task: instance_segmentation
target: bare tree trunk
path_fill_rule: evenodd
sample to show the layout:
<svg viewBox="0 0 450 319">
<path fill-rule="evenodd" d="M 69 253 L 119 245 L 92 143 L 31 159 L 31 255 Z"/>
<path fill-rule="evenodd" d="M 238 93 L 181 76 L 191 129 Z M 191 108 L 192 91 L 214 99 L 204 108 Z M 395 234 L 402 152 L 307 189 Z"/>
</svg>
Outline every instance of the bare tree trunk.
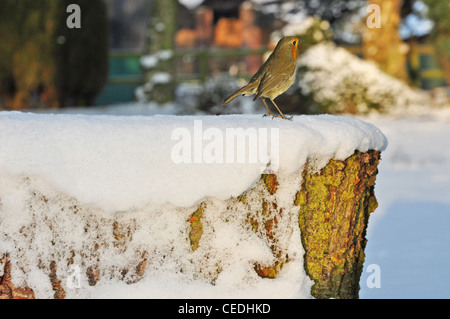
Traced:
<svg viewBox="0 0 450 319">
<path fill-rule="evenodd" d="M 173 59 L 175 46 L 177 0 L 155 0 L 153 12 L 149 26 L 147 52 L 156 61 L 153 66 L 147 68 L 146 71 L 147 84 L 143 86 L 146 96 L 149 101 L 154 101 L 161 104 L 173 101 L 175 93 L 175 68 Z"/>
<path fill-rule="evenodd" d="M 408 45 L 401 40 L 398 30 L 401 22 L 401 10 L 402 0 L 370 0 L 368 5 L 374 5 L 375 8 L 379 8 L 379 10 L 369 12 L 367 26 L 363 33 L 363 53 L 365 59 L 373 61 L 385 72 L 401 80 L 408 81 L 406 69 L 406 61 L 408 49 Z"/>
</svg>

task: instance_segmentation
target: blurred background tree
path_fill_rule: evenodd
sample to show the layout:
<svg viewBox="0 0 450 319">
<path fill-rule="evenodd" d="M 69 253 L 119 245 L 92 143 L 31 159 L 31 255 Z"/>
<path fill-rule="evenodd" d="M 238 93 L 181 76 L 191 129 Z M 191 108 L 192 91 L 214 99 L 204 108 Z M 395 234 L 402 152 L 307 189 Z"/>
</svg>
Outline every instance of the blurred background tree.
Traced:
<svg viewBox="0 0 450 319">
<path fill-rule="evenodd" d="M 26 107 L 31 104 L 39 105 L 40 95 L 45 95 L 43 99 L 49 106 L 57 106 L 56 94 L 54 86 L 54 80 L 56 69 L 53 59 L 53 54 L 56 44 L 53 37 L 56 23 L 55 18 L 58 5 L 56 1 L 40 1 L 26 0 L 22 1 L 4 0 L 0 2 L 0 33 L 2 37 L 0 44 L 0 93 L 4 104 L 8 107 L 16 109 Z"/>
<path fill-rule="evenodd" d="M 408 50 L 408 45 L 402 40 L 398 31 L 401 23 L 401 16 L 403 0 L 369 0 L 368 5 L 375 5 L 378 11 L 374 10 L 373 14 L 374 20 L 379 19 L 379 28 L 366 22 L 366 27 L 363 32 L 363 40 L 362 44 L 364 59 L 376 62 L 379 67 L 385 72 L 393 76 L 406 82 L 408 81 L 408 76 L 406 70 L 406 61 Z M 379 13 L 379 17 L 375 16 Z"/>
<path fill-rule="evenodd" d="M 169 102 L 173 102 L 173 98 L 175 94 L 175 89 L 174 74 L 175 70 L 173 57 L 174 57 L 177 14 L 177 0 L 154 0 L 154 6 L 148 29 L 148 41 L 146 44 L 146 51 L 149 55 L 148 57 L 154 59 L 153 65 L 147 68 L 146 73 L 147 85 L 143 88 L 143 92 L 149 100 L 162 104 Z"/>
<path fill-rule="evenodd" d="M 447 83 L 450 83 L 450 5 L 448 1 L 436 0 L 424 0 L 424 3 L 428 6 L 427 11 L 427 16 L 434 22 L 434 26 L 431 33 L 432 37 L 437 53 L 438 60 L 442 67 L 446 78 Z"/>
<path fill-rule="evenodd" d="M 108 29 L 106 7 L 102 0 L 63 0 L 59 1 L 49 0 L 23 0 L 19 1 L 9 0 L 1 0 L 0 5 L 0 33 L 2 37 L 0 44 L 0 106 L 14 109 L 44 107 L 55 107 L 71 105 L 90 105 L 95 97 L 106 83 L 108 66 Z M 67 17 L 71 14 L 66 12 L 67 6 L 72 3 L 77 4 L 81 7 L 81 29 L 69 29 L 66 24 Z"/>
<path fill-rule="evenodd" d="M 109 43 L 108 39 L 109 31 L 106 6 L 103 0 L 58 0 L 58 13 L 56 16 L 57 25 L 55 34 L 57 45 L 54 52 L 56 67 L 55 84 L 58 96 L 58 102 L 59 106 L 88 106 L 94 104 L 94 99 L 106 83 L 108 72 L 108 61 Z M 72 3 L 79 4 L 81 11 L 81 28 L 67 28 L 66 23 L 68 13 L 64 14 L 67 7 Z"/>
</svg>

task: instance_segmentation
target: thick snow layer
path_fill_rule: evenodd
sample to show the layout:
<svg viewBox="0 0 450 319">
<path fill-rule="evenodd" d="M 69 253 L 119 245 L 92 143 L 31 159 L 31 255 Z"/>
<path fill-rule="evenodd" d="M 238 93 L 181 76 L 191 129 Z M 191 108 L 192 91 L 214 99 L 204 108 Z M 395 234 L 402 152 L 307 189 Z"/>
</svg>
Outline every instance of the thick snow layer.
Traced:
<svg viewBox="0 0 450 319">
<path fill-rule="evenodd" d="M 374 62 L 362 60 L 345 49 L 338 47 L 332 43 L 320 43 L 308 49 L 299 59 L 298 63 L 301 68 L 307 68 L 306 72 L 297 78 L 298 85 L 304 94 L 311 94 L 317 103 L 325 105 L 331 103 L 330 112 L 349 112 L 349 107 L 353 105 L 356 107 L 355 111 L 361 114 L 368 113 L 375 107 L 378 111 L 402 115 L 406 113 L 420 113 L 427 109 L 430 102 L 429 97 L 425 92 L 411 88 L 401 81 L 383 72 Z"/>
<path fill-rule="evenodd" d="M 384 150 L 387 142 L 383 133 L 374 126 L 358 119 L 328 115 L 314 116 L 296 116 L 293 121 L 265 118 L 260 115 L 200 116 L 146 116 L 62 115 L 1 112 L 0 120 L 0 253 L 11 255 L 13 282 L 19 286 L 30 286 L 38 298 L 53 298 L 49 264 L 56 263 L 57 277 L 69 298 L 310 298 L 311 281 L 303 269 L 303 250 L 298 222 L 298 209 L 293 200 L 301 184 L 301 173 L 307 158 L 319 169 L 331 158 L 344 159 L 355 151 Z M 257 232 L 248 224 L 249 215 L 261 226 L 272 211 L 260 216 L 262 196 L 268 196 L 284 214 L 277 215 L 277 225 L 273 233 L 276 243 L 263 231 Z M 254 270 L 255 264 L 271 266 L 276 260 L 272 247 L 273 243 L 289 260 L 275 279 L 260 278 Z M 192 249 L 189 239 L 190 218 L 200 202 L 204 203 L 201 238 L 197 250 Z M 269 195 L 264 183 L 258 183 L 261 173 L 268 169 L 276 172 L 279 184 L 276 194 Z M 92 287 L 88 273 L 99 272 L 100 280 Z M 246 203 L 232 199 L 246 191 Z M 145 269 L 145 274 L 139 274 L 138 269 Z"/>
<path fill-rule="evenodd" d="M 101 116 L 36 114 L 15 112 L 1 112 L 0 117 L 0 173 L 16 176 L 40 177 L 60 191 L 80 201 L 110 212 L 124 211 L 149 205 L 160 206 L 168 203 L 182 207 L 190 207 L 209 197 L 224 199 L 239 195 L 254 185 L 270 161 L 272 168 L 288 174 L 301 169 L 308 158 L 315 159 L 318 166 L 324 166 L 330 158 L 344 159 L 356 151 L 383 150 L 387 143 L 385 136 L 375 126 L 353 118 L 326 115 L 312 116 L 295 116 L 293 121 L 265 118 L 257 115 L 203 116 L 155 116 L 151 117 L 137 116 L 126 117 L 114 116 Z M 239 135 L 239 128 L 256 138 L 258 145 L 255 161 L 248 153 L 241 164 L 239 161 L 239 146 L 237 138 L 233 140 L 232 130 Z"/>
</svg>

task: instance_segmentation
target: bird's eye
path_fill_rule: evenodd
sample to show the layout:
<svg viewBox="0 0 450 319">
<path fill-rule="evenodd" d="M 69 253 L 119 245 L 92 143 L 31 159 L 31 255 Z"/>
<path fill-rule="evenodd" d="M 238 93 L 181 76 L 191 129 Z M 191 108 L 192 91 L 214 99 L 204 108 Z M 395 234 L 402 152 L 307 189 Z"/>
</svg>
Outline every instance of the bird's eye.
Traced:
<svg viewBox="0 0 450 319">
<path fill-rule="evenodd" d="M 296 45 L 296 41 L 293 41 L 293 45 Z"/>
</svg>

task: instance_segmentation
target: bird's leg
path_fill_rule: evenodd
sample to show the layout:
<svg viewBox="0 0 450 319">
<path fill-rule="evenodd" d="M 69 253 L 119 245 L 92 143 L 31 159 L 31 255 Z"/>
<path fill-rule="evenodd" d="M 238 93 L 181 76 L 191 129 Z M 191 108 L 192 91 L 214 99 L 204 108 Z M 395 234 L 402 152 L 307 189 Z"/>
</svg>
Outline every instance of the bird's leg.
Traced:
<svg viewBox="0 0 450 319">
<path fill-rule="evenodd" d="M 280 117 L 287 120 L 292 120 L 293 116 L 289 117 L 289 118 L 285 116 L 284 115 L 273 100 L 274 99 L 270 99 L 270 100 L 279 112 L 280 113 Z"/>
<path fill-rule="evenodd" d="M 267 116 L 271 116 L 275 117 L 277 115 L 272 114 L 269 108 L 268 107 L 264 97 L 261 97 L 261 99 L 263 102 L 265 106 L 268 111 L 268 114 L 264 114 L 263 117 Z"/>
</svg>

